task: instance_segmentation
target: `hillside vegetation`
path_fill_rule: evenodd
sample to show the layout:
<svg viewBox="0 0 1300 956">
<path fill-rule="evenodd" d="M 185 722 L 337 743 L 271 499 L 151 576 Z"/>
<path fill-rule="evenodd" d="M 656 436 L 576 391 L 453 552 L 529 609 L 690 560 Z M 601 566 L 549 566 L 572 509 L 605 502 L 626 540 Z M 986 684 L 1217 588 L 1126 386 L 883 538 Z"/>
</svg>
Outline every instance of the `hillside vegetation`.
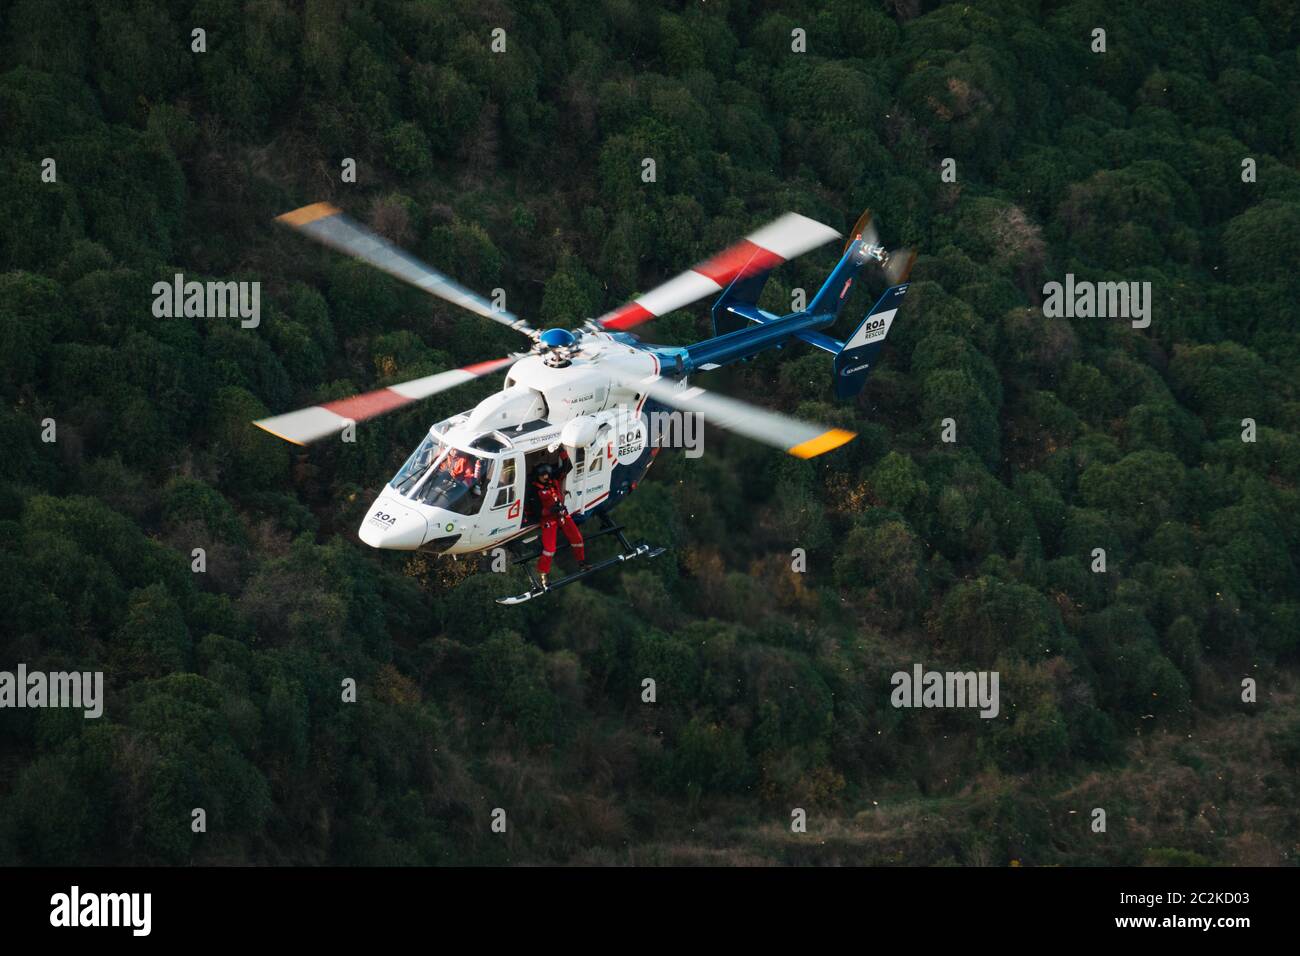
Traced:
<svg viewBox="0 0 1300 956">
<path fill-rule="evenodd" d="M 1295 679 L 1300 640 L 1300 8 L 1286 0 L 892 2 L 256 0 L 13 0 L 0 14 L 0 668 L 103 670 L 105 716 L 62 710 L 0 711 L 0 864 L 329 864 L 664 863 L 1082 864 L 1281 863 L 1295 859 L 1300 768 Z M 371 500 L 432 423 L 500 387 L 493 377 L 358 428 L 357 439 L 299 450 L 250 426 L 251 419 L 508 353 L 517 337 L 273 225 L 277 213 L 328 199 L 477 291 L 505 290 L 510 309 L 541 324 L 573 325 L 657 284 L 788 209 L 846 230 L 870 206 L 888 244 L 922 252 L 882 360 L 856 403 L 833 400 L 829 357 L 797 344 L 706 380 L 707 386 L 860 433 L 852 444 L 808 462 L 711 430 L 701 459 L 666 452 L 618 513 L 638 537 L 672 549 L 654 561 L 515 609 L 492 603 L 522 584 L 457 561 L 371 551 L 354 534 Z M 894 709 L 888 677 L 913 665 L 1000 671 L 1001 713 Z M 154 317 L 152 285 L 174 276 L 261 282 L 262 322 Z M 1151 282 L 1151 322 L 1044 316 L 1042 287 L 1071 273 L 1079 280 Z M 786 312 L 794 289 L 816 290 L 838 253 L 828 246 L 778 271 L 762 304 Z M 710 334 L 703 304 L 644 327 L 647 340 L 682 343 Z M 882 289 L 855 287 L 840 336 Z M 790 832 L 795 807 L 808 810 L 808 833 Z M 1093 808 L 1107 809 L 1107 833 L 1090 832 Z M 508 812 L 507 834 L 490 832 L 495 807 Z M 643 678 L 656 679 L 658 702 L 641 703 Z"/>
</svg>

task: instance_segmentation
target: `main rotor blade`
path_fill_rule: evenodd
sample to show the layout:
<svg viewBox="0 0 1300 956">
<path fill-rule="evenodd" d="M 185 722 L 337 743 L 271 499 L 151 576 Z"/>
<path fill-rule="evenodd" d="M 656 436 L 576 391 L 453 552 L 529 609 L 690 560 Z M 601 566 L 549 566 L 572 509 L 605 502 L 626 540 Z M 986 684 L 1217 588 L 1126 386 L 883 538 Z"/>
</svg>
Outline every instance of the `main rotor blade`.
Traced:
<svg viewBox="0 0 1300 956">
<path fill-rule="evenodd" d="M 294 228 L 321 243 L 366 262 L 413 286 L 484 317 L 532 336 L 536 334 L 528 323 L 507 311 L 495 308 L 486 300 L 356 222 L 329 203 L 320 202 L 277 216 L 277 221 Z"/>
<path fill-rule="evenodd" d="M 658 375 L 643 379 L 629 377 L 623 384 L 639 390 L 660 402 L 683 411 L 700 413 L 705 423 L 714 425 L 781 449 L 796 457 L 808 459 L 835 449 L 856 437 L 856 432 L 816 425 L 733 398 L 709 392 L 699 387 L 684 387 Z"/>
<path fill-rule="evenodd" d="M 507 367 L 522 356 L 518 354 L 435 374 L 373 391 L 305 408 L 253 422 L 256 426 L 278 437 L 296 444 L 303 445 L 343 430 L 348 424 L 363 421 Z"/>
<path fill-rule="evenodd" d="M 608 330 L 625 330 L 725 289 L 734 280 L 768 270 L 839 236 L 836 230 L 796 213 L 787 213 L 722 252 L 597 320 L 597 324 Z"/>
</svg>

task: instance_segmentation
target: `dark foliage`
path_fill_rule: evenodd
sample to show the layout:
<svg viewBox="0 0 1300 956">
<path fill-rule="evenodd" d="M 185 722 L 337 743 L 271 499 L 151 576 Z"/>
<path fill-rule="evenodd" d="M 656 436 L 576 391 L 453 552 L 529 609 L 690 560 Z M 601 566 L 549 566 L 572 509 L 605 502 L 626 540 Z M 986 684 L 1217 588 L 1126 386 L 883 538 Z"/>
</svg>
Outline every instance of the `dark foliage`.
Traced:
<svg viewBox="0 0 1300 956">
<path fill-rule="evenodd" d="M 1045 863 L 1278 862 L 1296 842 L 1297 726 L 1274 705 L 1292 700 L 1300 632 L 1300 14 L 1289 1 L 804 3 L 506 2 L 13 2 L 0 11 L 0 668 L 104 670 L 105 717 L 32 710 L 0 712 L 0 863 L 866 862 Z M 432 421 L 489 393 L 489 380 L 361 428 L 357 442 L 294 450 L 248 424 L 263 415 L 503 353 L 512 336 L 272 226 L 276 213 L 331 199 L 472 287 L 506 290 L 514 312 L 565 325 L 620 303 L 789 208 L 844 228 L 871 205 L 888 240 L 923 251 L 882 363 L 856 404 L 833 403 L 827 360 L 790 347 L 714 381 L 720 388 L 859 431 L 854 444 L 808 463 L 712 431 L 702 460 L 665 455 L 621 513 L 637 534 L 673 549 L 652 565 L 515 610 L 491 602 L 514 585 L 461 564 L 369 551 L 353 534 L 367 503 Z M 1000 717 L 891 708 L 888 675 L 917 661 L 938 668 L 1000 670 Z M 1155 300 L 1149 329 L 1116 319 L 1045 319 L 1042 285 L 1069 272 L 1087 280 L 1150 281 Z M 151 287 L 174 275 L 262 282 L 263 322 L 154 318 Z M 764 303 L 785 311 L 792 288 L 814 289 L 835 255 L 824 249 L 780 271 Z M 704 308 L 651 326 L 650 338 L 682 341 L 708 334 Z M 1089 833 L 1091 807 L 1108 807 L 1111 835 Z M 810 810 L 809 836 L 789 833 L 791 807 Z M 856 291 L 845 313 L 860 317 L 876 290 Z M 1243 676 L 1260 682 L 1259 704 L 1240 703 Z M 489 831 L 494 806 L 508 810 L 507 835 Z M 1107 53 L 1089 52 L 1093 28 L 1107 29 Z M 658 182 L 641 182 L 641 158 L 656 158 Z M 808 552 L 807 574 L 790 572 L 792 549 Z M 191 832 L 192 808 L 207 810 L 207 833 Z M 658 703 L 641 703 L 643 678 L 655 678 Z M 340 181 L 343 159 L 356 159 L 358 182 Z M 191 52 L 193 28 L 206 29 L 207 53 Z M 944 418 L 957 421 L 957 443 L 939 440 Z"/>
</svg>

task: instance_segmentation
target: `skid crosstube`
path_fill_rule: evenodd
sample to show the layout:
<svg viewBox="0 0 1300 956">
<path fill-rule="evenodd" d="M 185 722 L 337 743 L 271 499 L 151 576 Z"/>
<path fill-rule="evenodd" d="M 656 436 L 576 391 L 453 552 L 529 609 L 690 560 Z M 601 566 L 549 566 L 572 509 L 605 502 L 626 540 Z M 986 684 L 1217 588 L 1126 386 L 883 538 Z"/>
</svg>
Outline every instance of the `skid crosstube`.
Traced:
<svg viewBox="0 0 1300 956">
<path fill-rule="evenodd" d="M 614 523 L 603 513 L 600 517 L 602 526 L 599 530 L 589 535 L 584 535 L 584 544 L 604 535 L 614 534 L 622 547 L 621 553 L 605 560 L 593 563 L 588 568 L 573 573 L 543 588 L 530 563 L 540 556 L 540 547 L 516 557 L 511 564 L 524 564 L 532 586 L 527 593 L 495 599 L 497 603 L 505 605 L 519 604 L 595 574 L 610 567 L 641 557 L 656 557 L 664 552 L 664 547 L 652 547 L 647 544 L 633 545 L 627 540 L 622 527 Z M 562 543 L 557 542 L 557 552 L 569 546 L 566 538 Z"/>
<path fill-rule="evenodd" d="M 615 524 L 606 515 L 600 515 L 601 523 L 600 529 L 589 534 L 583 534 L 584 544 L 608 534 L 616 534 L 625 552 L 632 548 L 624 536 L 622 527 Z M 541 556 L 540 544 L 536 549 L 516 556 L 511 562 L 512 565 L 530 562 Z M 567 539 L 557 535 L 557 554 L 571 547 Z M 536 540 L 532 538 L 527 540 Z"/>
</svg>

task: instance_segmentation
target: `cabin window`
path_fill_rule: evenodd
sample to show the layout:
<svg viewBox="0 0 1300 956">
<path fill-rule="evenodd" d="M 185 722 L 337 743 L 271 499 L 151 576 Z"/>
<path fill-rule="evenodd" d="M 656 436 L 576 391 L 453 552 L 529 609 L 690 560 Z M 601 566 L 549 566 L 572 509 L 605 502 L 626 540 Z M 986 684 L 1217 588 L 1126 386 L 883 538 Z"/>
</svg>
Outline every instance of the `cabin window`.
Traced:
<svg viewBox="0 0 1300 956">
<path fill-rule="evenodd" d="M 493 506 L 495 508 L 504 507 L 514 503 L 517 494 L 515 485 L 516 471 L 516 460 L 513 456 L 504 461 L 501 472 L 500 483 Z"/>
</svg>

